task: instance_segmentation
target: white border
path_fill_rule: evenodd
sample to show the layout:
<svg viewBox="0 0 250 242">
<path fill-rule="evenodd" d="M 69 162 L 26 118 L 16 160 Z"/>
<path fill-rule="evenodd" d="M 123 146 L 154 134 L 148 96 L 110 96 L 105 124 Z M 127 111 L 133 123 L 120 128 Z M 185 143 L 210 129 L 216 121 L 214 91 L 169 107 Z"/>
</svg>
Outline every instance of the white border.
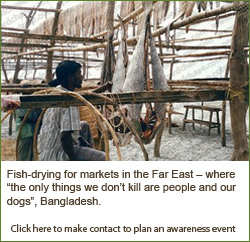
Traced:
<svg viewBox="0 0 250 242">
<path fill-rule="evenodd" d="M 224 241 L 249 241 L 249 161 L 224 161 L 224 170 L 237 170 L 237 234 L 224 234 Z"/>
</svg>

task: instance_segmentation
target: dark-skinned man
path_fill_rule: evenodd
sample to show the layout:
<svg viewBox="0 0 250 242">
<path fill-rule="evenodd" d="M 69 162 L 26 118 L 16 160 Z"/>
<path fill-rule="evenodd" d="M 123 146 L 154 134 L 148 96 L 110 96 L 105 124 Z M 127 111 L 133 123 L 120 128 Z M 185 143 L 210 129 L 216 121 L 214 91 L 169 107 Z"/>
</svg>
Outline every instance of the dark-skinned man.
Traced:
<svg viewBox="0 0 250 242">
<path fill-rule="evenodd" d="M 69 160 L 76 161 L 105 161 L 105 153 L 101 151 L 95 150 L 90 128 L 87 122 L 80 121 L 78 107 L 71 106 L 67 108 L 51 108 L 47 110 L 44 116 L 42 125 L 38 139 L 38 151 L 40 160 L 47 161 L 65 161 Z M 54 87 L 60 85 L 58 88 L 62 90 L 74 91 L 76 88 L 80 88 L 82 83 L 83 77 L 81 73 L 81 65 L 74 61 L 63 61 L 56 67 L 56 79 L 50 82 L 49 85 Z"/>
</svg>

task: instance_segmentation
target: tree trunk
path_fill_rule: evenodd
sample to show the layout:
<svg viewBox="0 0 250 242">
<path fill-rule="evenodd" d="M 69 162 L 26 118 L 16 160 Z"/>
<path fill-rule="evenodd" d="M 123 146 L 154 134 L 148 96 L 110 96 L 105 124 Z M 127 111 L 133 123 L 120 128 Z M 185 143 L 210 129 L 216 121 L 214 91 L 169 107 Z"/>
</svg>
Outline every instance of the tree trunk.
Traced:
<svg viewBox="0 0 250 242">
<path fill-rule="evenodd" d="M 232 39 L 232 43 L 230 59 L 229 63 L 230 67 L 230 112 L 231 120 L 232 134 L 234 145 L 234 151 L 231 160 L 238 161 L 249 160 L 249 149 L 247 137 L 246 132 L 246 112 L 249 104 L 244 103 L 244 99 L 242 94 L 243 90 L 242 87 L 248 83 L 247 54 L 243 51 L 244 47 L 248 45 L 249 28 L 248 23 L 248 12 L 244 14 L 238 12 L 236 15 L 235 22 Z"/>
</svg>

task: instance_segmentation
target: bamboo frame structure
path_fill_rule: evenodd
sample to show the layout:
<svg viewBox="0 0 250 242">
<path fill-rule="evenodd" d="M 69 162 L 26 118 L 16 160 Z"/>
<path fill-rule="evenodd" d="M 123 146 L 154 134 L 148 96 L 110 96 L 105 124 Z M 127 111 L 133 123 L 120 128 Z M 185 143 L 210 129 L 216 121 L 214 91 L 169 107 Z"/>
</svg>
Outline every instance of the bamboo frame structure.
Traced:
<svg viewBox="0 0 250 242">
<path fill-rule="evenodd" d="M 216 15 L 222 14 L 225 13 L 232 11 L 233 8 L 234 10 L 234 4 L 227 4 L 227 5 L 217 9 L 212 10 L 208 10 L 206 11 L 178 22 L 170 25 L 170 30 L 177 29 L 181 27 L 188 25 L 186 24 L 191 24 L 203 19 Z M 18 56 L 37 54 L 45 52 L 56 51 L 68 51 L 72 52 L 79 51 L 95 51 L 99 48 L 104 48 L 108 45 L 104 44 L 99 44 L 91 46 L 86 46 L 78 48 L 53 48 L 45 49 L 37 51 L 26 52 L 18 54 Z M 158 35 L 165 34 L 166 28 L 168 27 L 162 27 L 152 33 L 153 38 L 154 37 Z M 134 43 L 133 44 L 137 43 L 136 42 L 136 38 L 132 38 L 128 40 L 128 44 Z M 132 14 L 133 17 L 138 15 L 142 10 L 141 10 L 137 12 Z M 117 41 L 113 41 L 114 46 L 118 45 L 120 43 Z M 231 36 L 231 34 L 229 35 L 224 35 L 220 37 L 227 37 Z M 119 27 L 119 24 L 118 24 L 114 26 L 114 29 Z M 101 36 L 107 32 L 103 32 Z M 130 19 L 130 17 L 129 17 L 125 19 Z M 99 35 L 97 36 L 93 36 L 95 37 L 99 37 Z M 216 39 L 219 36 L 215 36 Z M 175 40 L 176 43 L 179 40 Z M 208 38 L 204 38 L 204 40 L 206 39 Z M 10 57 L 13 58 L 14 56 Z"/>
<path fill-rule="evenodd" d="M 113 102 L 106 101 L 106 105 L 112 105 L 113 103 L 126 104 L 136 103 L 159 102 L 188 102 L 217 101 L 221 100 L 222 101 L 228 98 L 227 95 L 227 89 L 221 90 L 208 90 L 176 90 L 166 91 L 142 92 L 138 92 L 115 94 L 103 94 L 113 100 Z M 62 107 L 75 106 L 79 106 L 83 104 L 69 97 L 62 97 L 57 95 L 39 96 L 27 96 L 23 95 L 25 96 L 20 96 L 21 108 L 26 109 L 30 107 L 57 107 L 64 106 Z M 87 93 L 83 95 L 85 99 L 94 105 L 103 105 L 103 97 L 102 99 L 95 96 L 91 93 L 85 92 Z M 245 103 L 249 101 L 249 91 L 247 85 L 244 90 Z"/>
<path fill-rule="evenodd" d="M 7 5 L 1 5 L 1 9 L 5 9 L 18 10 L 30 10 L 37 11 L 52 12 L 59 12 L 62 10 L 54 9 L 41 8 L 39 7 L 40 8 L 32 7 L 26 7 Z"/>
<path fill-rule="evenodd" d="M 25 33 L 18 33 L 6 32 L 2 32 L 1 35 L 3 37 L 21 38 L 32 39 L 45 40 L 49 40 L 68 41 L 82 42 L 91 43 L 101 43 L 105 41 L 102 39 L 93 38 L 89 37 L 78 37 L 68 36 L 50 35 L 35 34 Z"/>
</svg>

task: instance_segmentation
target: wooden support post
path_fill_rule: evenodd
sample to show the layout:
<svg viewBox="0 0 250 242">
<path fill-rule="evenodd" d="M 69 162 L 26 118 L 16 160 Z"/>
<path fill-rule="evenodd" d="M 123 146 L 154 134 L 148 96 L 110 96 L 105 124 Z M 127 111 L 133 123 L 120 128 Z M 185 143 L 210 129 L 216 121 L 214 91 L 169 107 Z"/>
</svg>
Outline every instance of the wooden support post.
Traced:
<svg viewBox="0 0 250 242">
<path fill-rule="evenodd" d="M 238 161 L 249 161 L 249 148 L 246 125 L 246 114 L 249 104 L 244 103 L 242 97 L 242 86 L 248 84 L 248 66 L 246 54 L 244 51 L 244 47 L 248 45 L 249 41 L 249 25 L 247 24 L 249 20 L 249 12 L 248 14 L 249 3 L 245 1 L 246 11 L 239 11 L 236 15 L 235 22 L 232 39 L 232 45 L 230 59 L 229 63 L 230 69 L 230 110 L 231 121 L 232 135 L 234 143 L 234 151 L 232 155 L 231 160 Z M 237 2 L 238 4 L 243 2 Z"/>
<path fill-rule="evenodd" d="M 86 61 L 84 62 L 85 61 L 81 62 L 83 63 L 83 76 L 84 80 L 87 80 L 88 78 L 88 70 L 87 66 L 88 60 L 88 52 L 83 51 L 83 60 L 84 60 Z"/>
<path fill-rule="evenodd" d="M 195 120 L 195 109 L 193 107 L 192 112 L 192 119 Z M 193 129 L 194 131 L 195 127 L 195 123 L 192 123 Z"/>
<path fill-rule="evenodd" d="M 163 134 L 164 128 L 164 127 L 163 125 L 156 135 L 154 149 L 154 157 L 160 157 L 160 151 L 161 143 L 161 139 Z"/>
<path fill-rule="evenodd" d="M 226 145 L 226 124 L 225 126 L 226 122 L 226 102 L 228 101 L 224 100 L 222 103 L 222 107 L 221 122 L 221 143 L 222 147 L 225 147 Z M 229 57 L 228 60 L 226 68 L 225 77 L 226 78 L 228 78 L 229 72 Z"/>
<path fill-rule="evenodd" d="M 201 115 L 201 120 L 205 119 L 204 118 L 204 110 L 201 110 L 202 114 Z M 201 102 L 201 106 L 204 106 L 204 102 Z M 201 126 L 202 126 L 202 125 L 201 124 Z"/>
<path fill-rule="evenodd" d="M 36 75 L 37 68 L 35 68 L 34 71 L 33 75 L 33 79 L 35 79 L 35 75 Z"/>
<path fill-rule="evenodd" d="M 13 135 L 12 134 L 12 128 L 13 120 L 14 116 L 13 118 L 13 113 L 10 114 L 9 123 L 9 136 Z"/>
<path fill-rule="evenodd" d="M 213 111 L 210 111 L 209 124 L 208 134 L 210 137 L 211 126 L 213 115 Z"/>
<path fill-rule="evenodd" d="M 169 134 L 172 134 L 172 121 L 171 116 L 172 116 L 169 112 L 168 114 L 168 130 Z"/>
<path fill-rule="evenodd" d="M 169 105 L 168 110 L 168 133 L 171 134 L 172 134 L 172 114 L 173 104 L 172 103 L 168 103 L 168 107 Z"/>
<path fill-rule="evenodd" d="M 222 103 L 222 107 L 221 122 L 221 144 L 224 148 L 226 145 L 226 132 L 225 128 L 226 116 L 226 101 L 223 101 Z"/>
<path fill-rule="evenodd" d="M 216 111 L 217 123 L 218 134 L 220 134 L 220 124 L 219 115 L 219 111 Z"/>
<path fill-rule="evenodd" d="M 170 67 L 169 80 L 172 80 L 173 76 L 173 71 L 175 60 L 175 58 L 173 58 L 171 62 Z M 168 130 L 169 134 L 172 134 L 172 122 L 171 115 L 169 112 L 168 117 Z M 175 29 L 174 31 L 173 38 L 171 42 L 172 47 L 173 46 L 175 45 L 176 31 Z M 177 17 L 176 16 L 176 3 L 174 0 L 173 11 L 173 18 Z M 175 54 L 175 48 L 172 48 L 172 52 L 174 56 Z M 171 109 L 173 105 L 171 102 L 170 105 L 170 109 Z M 161 59 L 162 63 L 164 63 L 163 59 Z M 170 88 L 171 90 L 171 87 Z"/>
<path fill-rule="evenodd" d="M 169 80 L 172 80 L 173 74 L 173 65 L 174 67 L 175 58 L 173 58 L 170 65 L 170 69 Z M 172 47 L 173 46 L 175 45 L 176 31 L 175 29 L 174 31 L 173 38 L 171 42 Z M 176 3 L 174 0 L 173 18 L 175 18 L 176 14 Z M 175 55 L 175 49 L 173 47 L 172 51 L 174 57 Z"/>
<path fill-rule="evenodd" d="M 107 14 L 106 12 L 107 18 L 107 46 L 105 52 L 104 58 L 101 75 L 101 81 L 100 79 L 101 84 L 104 84 L 108 82 L 112 81 L 116 62 L 114 52 L 113 38 L 114 32 L 114 14 L 115 2 L 109 1 L 108 0 L 107 9 Z"/>
<path fill-rule="evenodd" d="M 53 52 L 48 52 L 47 62 L 46 77 L 46 81 L 49 82 L 52 78 L 52 66 L 53 56 Z M 60 12 L 56 12 L 55 15 L 53 24 L 51 33 L 52 35 L 56 35 L 58 28 L 59 18 Z M 56 9 L 59 10 L 60 10 L 63 2 L 62 1 L 58 1 L 57 4 Z M 53 47 L 55 44 L 55 40 L 51 40 L 50 45 Z"/>
<path fill-rule="evenodd" d="M 183 132 L 185 129 L 186 124 L 185 120 L 187 119 L 188 115 L 189 108 L 187 106 L 186 110 L 183 122 Z"/>
</svg>

